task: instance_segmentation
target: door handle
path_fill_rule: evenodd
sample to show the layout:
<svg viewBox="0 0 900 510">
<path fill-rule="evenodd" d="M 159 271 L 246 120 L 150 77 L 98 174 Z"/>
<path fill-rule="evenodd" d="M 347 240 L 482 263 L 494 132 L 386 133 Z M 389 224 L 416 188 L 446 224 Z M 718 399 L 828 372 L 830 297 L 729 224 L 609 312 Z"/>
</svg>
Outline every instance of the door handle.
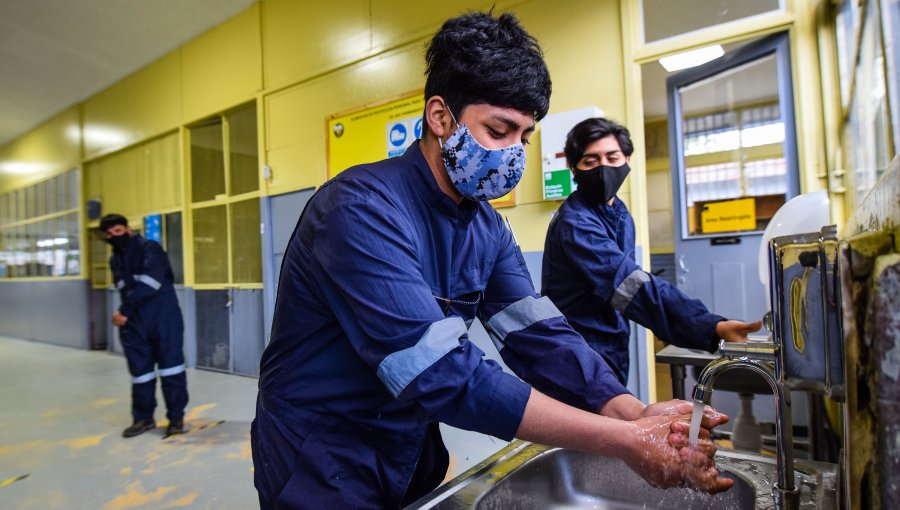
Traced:
<svg viewBox="0 0 900 510">
<path fill-rule="evenodd" d="M 688 273 L 691 271 L 685 266 L 684 259 L 684 255 L 680 255 L 678 259 L 679 268 L 680 268 L 683 273 Z"/>
</svg>

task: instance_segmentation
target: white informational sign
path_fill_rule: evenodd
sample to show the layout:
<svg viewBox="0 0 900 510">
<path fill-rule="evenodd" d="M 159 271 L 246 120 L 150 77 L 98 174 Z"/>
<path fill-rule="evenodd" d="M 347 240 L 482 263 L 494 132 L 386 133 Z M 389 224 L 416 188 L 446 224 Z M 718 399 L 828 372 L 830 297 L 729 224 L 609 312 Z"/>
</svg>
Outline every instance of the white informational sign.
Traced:
<svg viewBox="0 0 900 510">
<path fill-rule="evenodd" d="M 566 161 L 564 153 L 565 142 L 567 134 L 575 125 L 583 120 L 594 117 L 600 117 L 604 115 L 603 110 L 595 106 L 591 106 L 574 110 L 548 115 L 541 121 L 541 145 L 543 180 L 543 200 L 562 200 L 569 196 L 576 188 Z"/>
</svg>

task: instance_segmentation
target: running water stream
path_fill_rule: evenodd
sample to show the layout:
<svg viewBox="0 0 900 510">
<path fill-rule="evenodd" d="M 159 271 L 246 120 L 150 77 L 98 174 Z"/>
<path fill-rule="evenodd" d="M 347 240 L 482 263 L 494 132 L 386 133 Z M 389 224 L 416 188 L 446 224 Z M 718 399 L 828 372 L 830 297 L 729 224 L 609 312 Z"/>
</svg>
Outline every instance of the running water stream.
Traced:
<svg viewBox="0 0 900 510">
<path fill-rule="evenodd" d="M 689 446 L 692 448 L 696 448 L 698 444 L 701 421 L 703 416 L 705 405 L 702 401 L 694 400 L 693 403 L 693 409 L 690 426 L 689 439 Z"/>
</svg>

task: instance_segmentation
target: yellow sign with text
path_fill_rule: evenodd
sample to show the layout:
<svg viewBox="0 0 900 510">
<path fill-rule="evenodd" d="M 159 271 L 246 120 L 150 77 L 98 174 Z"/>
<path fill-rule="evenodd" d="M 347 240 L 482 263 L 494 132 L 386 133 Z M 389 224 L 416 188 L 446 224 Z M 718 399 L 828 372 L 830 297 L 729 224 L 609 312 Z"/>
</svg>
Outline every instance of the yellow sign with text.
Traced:
<svg viewBox="0 0 900 510">
<path fill-rule="evenodd" d="M 361 164 L 375 162 L 403 154 L 409 146 L 422 136 L 423 128 L 424 98 L 422 90 L 405 94 L 397 98 L 371 104 L 345 112 L 326 117 L 327 163 L 327 177 L 331 178 L 350 167 Z M 508 194 L 490 202 L 495 208 L 515 206 L 515 189 Z"/>
<path fill-rule="evenodd" d="M 379 161 L 384 159 L 401 155 L 416 139 L 421 137 L 424 102 L 422 91 L 416 91 L 391 100 L 379 102 L 336 115 L 331 115 L 326 118 L 327 160 L 329 178 L 352 166 Z"/>
<path fill-rule="evenodd" d="M 754 197 L 706 204 L 701 212 L 701 230 L 703 234 L 714 233 L 756 230 L 756 206 Z"/>
</svg>

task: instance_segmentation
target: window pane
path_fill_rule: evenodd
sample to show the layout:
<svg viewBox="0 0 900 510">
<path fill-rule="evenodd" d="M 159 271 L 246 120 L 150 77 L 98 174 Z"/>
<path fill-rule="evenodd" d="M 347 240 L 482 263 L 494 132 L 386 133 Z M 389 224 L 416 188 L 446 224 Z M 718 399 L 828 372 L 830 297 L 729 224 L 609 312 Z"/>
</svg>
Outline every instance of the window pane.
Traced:
<svg viewBox="0 0 900 510">
<path fill-rule="evenodd" d="M 230 194 L 235 195 L 257 190 L 259 186 L 257 132 L 257 115 L 255 106 L 228 114 L 230 150 Z"/>
<path fill-rule="evenodd" d="M 786 200 L 789 179 L 784 153 L 785 129 L 781 114 L 776 60 L 773 54 L 679 89 L 683 110 L 685 212 L 689 236 L 763 230 L 774 212 Z"/>
<path fill-rule="evenodd" d="M 5 278 L 9 276 L 9 270 L 11 263 L 11 238 L 9 229 L 0 229 L 0 278 Z"/>
<path fill-rule="evenodd" d="M 856 200 L 861 201 L 888 167 L 891 159 L 887 97 L 887 88 L 884 70 L 884 56 L 880 39 L 880 30 L 877 9 L 868 9 L 864 22 L 859 59 L 855 72 L 855 84 L 850 113 L 858 124 L 856 131 L 859 145 L 856 149 Z"/>
<path fill-rule="evenodd" d="M 9 221 L 9 193 L 0 193 L 0 226 L 6 225 Z"/>
<path fill-rule="evenodd" d="M 894 140 L 894 156 L 900 148 L 900 32 L 900 0 L 882 0 L 882 11 L 883 29 L 882 34 L 884 39 L 887 67 L 886 75 L 889 92 Z"/>
<path fill-rule="evenodd" d="M 63 246 L 67 246 L 66 274 L 71 276 L 76 275 L 80 275 L 80 225 L 77 212 L 65 216 L 67 223 L 65 231 L 68 235 L 68 243 Z M 65 237 L 61 232 L 60 240 Z"/>
<path fill-rule="evenodd" d="M 25 204 L 26 189 L 21 189 L 16 191 L 16 221 L 21 221 L 27 219 Z"/>
<path fill-rule="evenodd" d="M 42 221 L 34 223 L 35 231 L 34 245 L 35 249 L 35 276 L 50 276 L 52 268 L 54 243 L 51 221 Z"/>
<path fill-rule="evenodd" d="M 835 21 L 835 32 L 837 47 L 840 84 L 842 103 L 847 104 L 849 97 L 850 82 L 856 50 L 857 38 L 856 36 L 860 20 L 859 9 L 856 0 L 843 0 L 837 8 L 837 13 Z"/>
<path fill-rule="evenodd" d="M 200 284 L 209 283 L 228 283 L 228 236 L 225 205 L 193 209 L 194 259 L 195 282 Z"/>
<path fill-rule="evenodd" d="M 67 205 L 66 209 L 79 209 L 80 191 L 80 172 L 77 168 L 69 171 L 65 175 L 65 181 L 68 185 L 67 200 Z"/>
<path fill-rule="evenodd" d="M 781 1 L 775 0 L 641 0 L 642 11 L 644 42 L 651 42 L 732 21 L 738 20 L 752 16 L 781 9 Z"/>
<path fill-rule="evenodd" d="M 46 181 L 42 181 L 34 185 L 34 214 L 36 218 L 47 214 L 46 202 L 45 198 L 46 194 Z"/>
<path fill-rule="evenodd" d="M 218 195 L 225 193 L 224 168 L 223 133 L 221 120 L 217 120 L 210 124 L 196 127 L 190 129 L 191 147 L 191 167 L 192 201 L 197 202 L 214 199 Z"/>
<path fill-rule="evenodd" d="M 172 267 L 174 278 L 174 283 L 179 284 L 184 284 L 182 226 L 182 215 L 180 212 L 165 215 L 165 247 Z"/>
<path fill-rule="evenodd" d="M 260 223 L 259 200 L 255 198 L 231 204 L 231 224 L 233 283 L 258 283 L 262 282 L 261 260 Z"/>
<path fill-rule="evenodd" d="M 35 190 L 34 186 L 30 186 L 25 189 L 24 200 L 25 218 L 28 219 L 35 217 L 35 206 L 36 202 L 35 197 Z"/>
<path fill-rule="evenodd" d="M 25 276 L 32 277 L 37 276 L 38 272 L 37 267 L 36 254 L 38 235 L 38 224 L 34 223 L 31 223 L 25 226 L 25 241 L 24 246 L 25 250 L 24 255 Z"/>
<path fill-rule="evenodd" d="M 89 230 L 87 242 L 88 244 L 90 260 L 89 261 L 91 283 L 95 287 L 105 287 L 108 283 L 109 276 L 108 261 L 111 252 L 103 238 L 102 234 L 98 228 Z"/>
</svg>

